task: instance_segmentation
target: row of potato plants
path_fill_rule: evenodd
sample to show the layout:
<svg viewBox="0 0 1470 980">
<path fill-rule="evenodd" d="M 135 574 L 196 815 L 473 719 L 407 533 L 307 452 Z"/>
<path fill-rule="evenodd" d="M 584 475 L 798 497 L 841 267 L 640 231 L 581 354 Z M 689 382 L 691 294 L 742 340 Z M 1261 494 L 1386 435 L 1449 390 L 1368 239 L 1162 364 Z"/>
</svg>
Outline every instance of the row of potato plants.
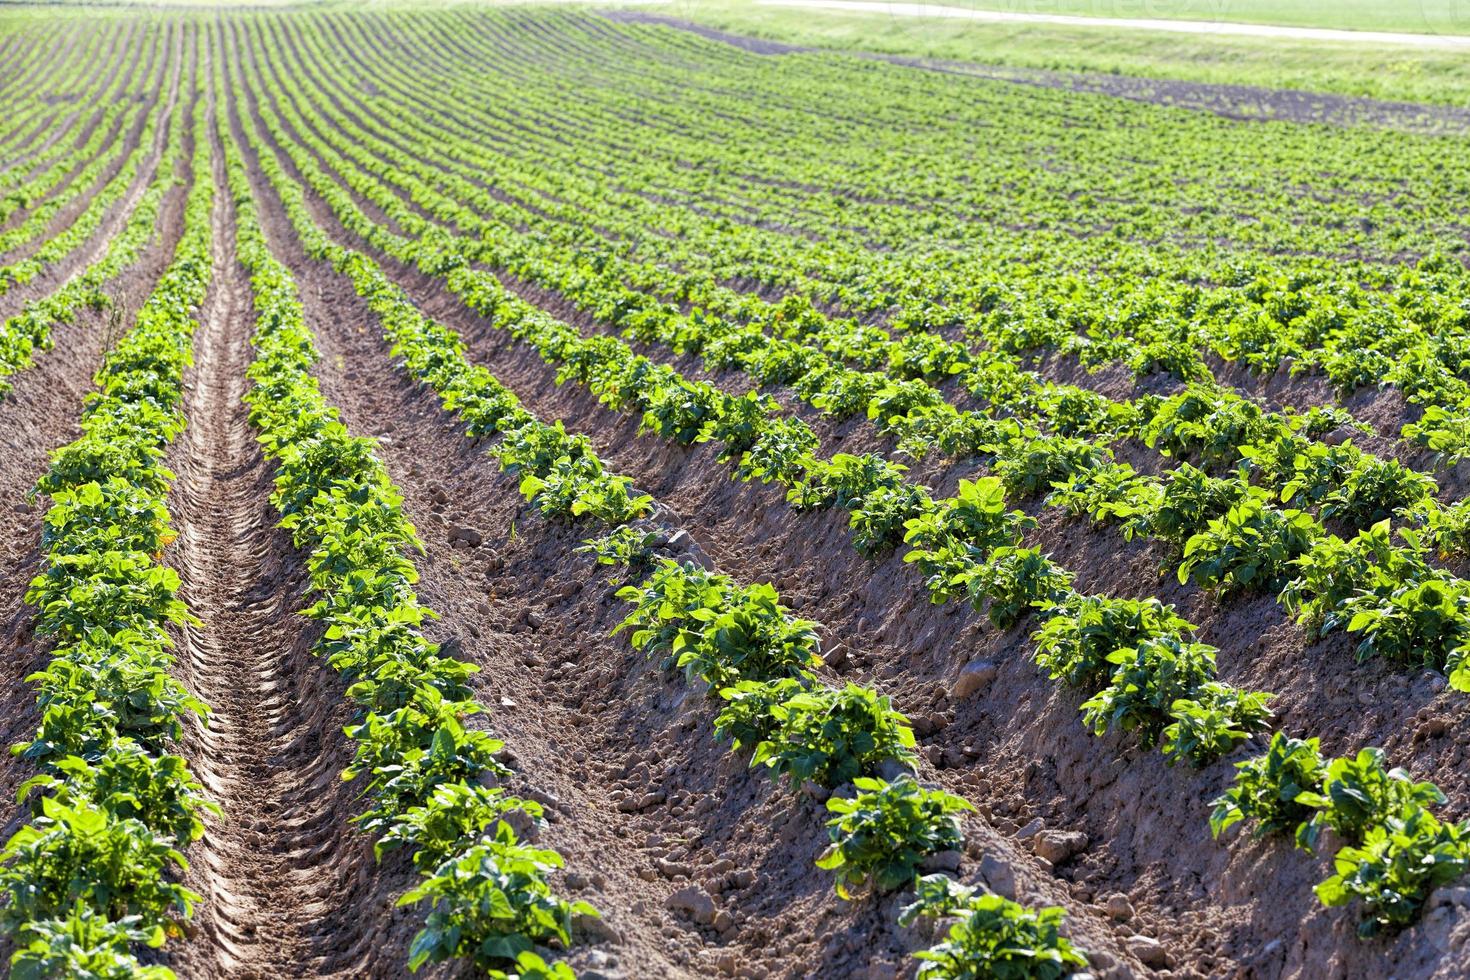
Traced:
<svg viewBox="0 0 1470 980">
<path fill-rule="evenodd" d="M 173 677 L 170 629 L 194 621 L 179 595 L 180 578 L 160 557 L 175 535 L 165 501 L 173 475 L 162 463 L 168 445 L 184 427 L 182 375 L 190 360 L 196 314 L 209 284 L 213 190 L 208 142 L 196 141 L 184 229 L 174 257 L 128 331 L 106 356 L 83 412 L 80 439 L 57 450 L 34 492 L 49 499 L 41 535 L 42 569 L 29 586 L 25 601 L 35 609 L 34 635 L 52 644 L 50 664 L 31 676 L 43 719 L 34 737 L 13 750 L 42 770 L 20 790 L 31 817 L 7 842 L 0 856 L 0 925 L 15 944 L 10 973 L 14 977 L 95 976 L 173 977 L 166 967 L 140 965 L 132 945 L 161 946 L 167 937 L 178 937 L 198 897 L 178 880 L 188 866 L 181 850 L 203 833 L 202 815 L 213 808 L 182 757 L 172 751 L 188 715 L 206 716 L 208 709 Z M 195 89 L 192 122 L 195 134 L 203 133 L 204 101 Z"/>
<path fill-rule="evenodd" d="M 541 804 L 510 795 L 501 783 L 511 774 L 497 758 L 505 745 L 475 721 L 489 715 L 469 683 L 477 667 L 445 654 L 421 632 L 434 613 L 416 595 L 413 556 L 423 545 L 403 513 L 401 496 L 375 452 L 374 440 L 352 436 L 323 396 L 311 369 L 319 357 L 289 270 L 272 255 L 258 219 L 245 165 L 222 116 L 219 122 L 236 217 L 236 256 L 250 275 L 257 320 L 247 402 L 265 454 L 278 467 L 272 501 L 306 559 L 315 602 L 304 613 L 324 626 L 317 652 L 350 683 L 347 693 L 362 713 L 345 732 L 355 744 L 355 758 L 342 776 L 365 779 L 369 808 L 353 821 L 376 838 L 377 854 L 404 849 L 422 878 L 399 902 L 429 905 L 427 920 L 408 950 L 408 968 L 464 957 L 494 977 L 571 978 L 567 964 L 548 962 L 537 952 L 548 944 L 571 945 L 574 918 L 598 914 L 587 902 L 561 900 L 552 889 L 552 875 L 564 862 L 555 850 L 535 847 L 516 830 L 515 813 L 540 821 Z M 539 448 L 561 431 L 536 422 L 484 373 L 455 369 L 453 345 L 436 332 L 399 333 L 399 350 L 410 362 L 432 366 L 433 376 L 459 404 L 498 408 L 506 420 L 515 419 L 525 445 Z M 623 482 L 587 473 L 584 465 L 566 487 L 570 496 L 624 488 Z M 552 481 L 561 459 L 535 463 L 532 448 L 522 465 Z"/>
<path fill-rule="evenodd" d="M 656 145 L 657 146 L 652 148 L 658 148 L 660 147 L 656 147 L 658 146 Z"/>
<path fill-rule="evenodd" d="M 875 690 L 851 682 L 837 688 L 820 679 L 819 624 L 793 617 L 768 582 L 743 586 L 692 561 L 681 562 L 659 553 L 671 530 L 648 524 L 623 526 L 584 547 L 601 563 L 620 567 L 624 584 L 617 595 L 633 607 L 616 631 L 629 631 L 633 647 L 706 691 L 719 705 L 713 724 L 716 737 L 792 789 L 815 787 L 827 796 L 829 844 L 815 863 L 835 875 L 835 890 L 842 899 L 912 888 L 914 900 L 899 913 L 903 925 L 925 916 L 950 925 L 940 942 L 917 953 L 920 977 L 944 980 L 985 976 L 1062 977 L 1087 966 L 1087 958 L 1059 930 L 1065 914 L 1058 906 L 1032 909 L 982 888 L 963 885 L 946 873 L 923 874 L 932 859 L 965 846 L 959 815 L 974 808 L 966 800 L 917 781 L 915 741 L 909 721 Z"/>
<path fill-rule="evenodd" d="M 100 256 L 50 294 L 27 302 L 20 311 L 0 323 L 0 398 L 11 388 L 8 378 L 30 366 L 37 351 L 50 350 L 52 343 L 51 331 L 58 324 L 72 322 L 83 308 L 104 309 L 113 302 L 102 288 L 136 261 L 150 243 L 161 238 L 159 217 L 166 195 L 181 182 L 175 170 L 182 157 L 185 99 L 178 99 L 173 113 L 161 123 L 168 126 L 168 133 L 148 184 L 120 229 L 107 242 Z"/>
<path fill-rule="evenodd" d="M 600 255 L 597 269 L 573 260 L 586 249 L 549 258 L 524 258 L 539 248 L 517 234 L 503 249 L 485 249 L 483 243 L 506 230 L 475 218 L 467 208 L 400 177 L 420 204 L 476 235 L 468 257 L 491 262 L 553 289 L 643 340 L 662 340 L 680 352 L 704 353 L 709 367 L 742 366 L 760 382 L 795 381 L 797 393 L 823 411 L 841 416 L 864 412 L 911 445 L 932 440 L 953 453 L 958 429 L 972 451 L 988 453 L 1015 493 L 1027 495 L 1064 479 L 1072 482 L 1048 499 L 1099 519 L 1118 518 L 1128 538 L 1143 534 L 1159 538 L 1180 556 L 1180 578 L 1223 590 L 1275 588 L 1288 608 L 1312 628 L 1343 626 L 1365 633 L 1360 654 L 1381 654 L 1447 671 L 1457 688 L 1469 682 L 1461 667 L 1467 625 L 1465 582 L 1427 564 L 1427 550 L 1459 554 L 1464 548 L 1465 506 L 1442 507 L 1432 498 L 1433 482 L 1393 461 L 1378 459 L 1347 443 L 1328 445 L 1312 440 L 1342 423 L 1341 414 L 1319 411 L 1291 418 L 1263 412 L 1251 402 L 1198 386 L 1156 404 L 1142 419 L 1117 404 L 1101 411 L 1102 417 L 1127 418 L 1132 434 L 1167 453 L 1188 454 L 1216 472 L 1238 460 L 1242 468 L 1229 479 L 1211 479 L 1188 464 L 1157 478 L 1140 476 L 1125 464 L 1115 464 L 1104 447 L 1044 438 L 1041 431 L 950 407 L 935 390 L 890 378 L 897 364 L 884 371 L 849 372 L 798 344 L 773 342 L 758 329 L 735 338 L 707 317 L 688 318 L 622 286 L 627 274 Z M 346 178 L 404 227 L 424 231 L 427 223 L 359 170 Z M 1406 529 L 1405 542 L 1374 562 L 1361 559 L 1385 534 L 1375 524 L 1393 515 L 1428 528 L 1430 540 Z M 1403 612 L 1436 607 L 1442 590 L 1451 595 L 1447 616 L 1430 617 L 1420 632 L 1405 634 Z M 1063 399 L 1037 405 L 1039 419 L 1089 404 Z M 1015 406 L 1021 393 L 981 382 L 993 402 Z M 1267 488 L 1275 486 L 1301 509 L 1276 507 Z M 1361 533 L 1348 545 L 1323 524 Z M 414 168 L 412 157 L 389 152 L 395 162 Z M 1324 595 L 1312 587 L 1331 581 L 1337 588 Z M 964 365 L 953 349 L 940 362 Z M 1380 574 L 1384 564 L 1396 566 L 1397 578 Z"/>
<path fill-rule="evenodd" d="M 1121 312 L 1108 311 L 1106 319 L 1130 326 L 1140 318 L 1164 316 L 1176 324 L 1180 316 L 1193 316 L 1197 308 L 1212 316 L 1228 317 L 1226 325 L 1212 324 L 1210 330 L 1233 335 L 1243 330 L 1272 340 L 1290 333 L 1286 324 L 1299 320 L 1321 324 L 1320 329 L 1341 328 L 1350 351 L 1358 351 L 1363 347 L 1361 334 L 1366 326 L 1373 332 L 1382 333 L 1382 311 L 1355 311 L 1349 315 L 1370 317 L 1363 326 L 1343 327 L 1339 313 L 1294 311 L 1303 304 L 1299 296 L 1282 297 L 1279 289 L 1301 289 L 1315 299 L 1327 291 L 1319 290 L 1320 280 L 1307 275 L 1304 283 L 1286 287 L 1258 263 L 1259 277 L 1251 281 L 1252 270 L 1228 269 L 1231 285 L 1201 298 L 1195 285 L 1200 276 L 1178 277 L 1186 282 L 1184 296 L 1164 298 L 1155 290 Z M 843 224 L 819 221 L 809 227 L 822 238 L 818 245 L 788 236 L 775 235 L 777 241 L 803 250 L 798 254 L 789 249 L 771 248 L 766 262 L 756 261 L 756 253 L 741 252 L 742 246 L 759 236 L 762 242 L 773 236 L 764 226 L 777 223 L 774 218 L 765 223 L 749 216 L 742 225 L 739 213 L 730 218 L 701 197 L 698 207 L 682 210 L 665 206 L 660 213 L 685 219 L 686 223 L 672 231 L 658 228 L 657 251 L 695 235 L 701 228 L 718 236 L 717 260 L 729 276 L 761 276 L 764 283 L 794 289 L 809 295 L 825 290 L 829 296 L 844 283 L 843 275 L 816 273 L 810 252 L 830 248 L 833 229 L 841 229 Z M 1032 335 L 1044 336 L 1047 331 L 1073 334 L 1084 317 L 1074 307 L 1090 300 L 1080 287 L 1092 285 L 1065 278 L 1060 286 L 1070 294 L 1048 299 L 1047 303 L 1062 310 L 1052 310 L 1042 324 L 1006 323 L 1017 319 L 1007 297 L 1014 292 L 992 274 L 981 276 L 958 274 L 947 268 L 938 270 L 947 283 L 935 297 L 909 296 L 905 309 L 894 318 L 901 324 L 941 324 L 954 326 L 965 321 L 963 303 L 945 303 L 943 298 L 955 296 L 957 283 L 970 288 L 958 290 L 963 300 L 975 300 L 974 306 L 994 313 L 1011 332 L 1012 339 L 991 333 L 985 341 L 1003 349 L 1030 351 L 1045 346 Z M 564 118 L 538 116 L 535 111 L 548 111 L 549 102 L 537 107 L 535 98 L 526 99 L 530 106 L 518 105 L 512 126 L 517 135 L 515 141 L 497 145 L 498 152 L 530 152 L 529 139 L 539 160 L 559 153 L 568 158 L 566 167 L 548 167 L 540 171 L 537 179 L 550 180 L 580 169 L 604 178 L 604 189 L 591 197 L 604 205 L 618 199 L 616 182 L 609 182 L 585 161 L 598 158 L 585 152 L 599 145 L 588 140 L 607 139 L 604 120 L 593 119 L 579 130 L 567 127 Z M 1180 368 L 1182 378 L 1206 379 L 1210 376 L 1191 344 L 1172 338 L 1156 341 L 1122 336 L 1089 338 L 1079 351 L 1094 364 L 1125 349 L 1145 352 L 1138 364 L 1140 371 L 1167 368 L 1171 359 L 1182 357 L 1199 368 Z M 1456 296 L 1464 293 L 1463 274 L 1457 277 L 1444 261 L 1436 258 L 1404 274 L 1400 285 L 1404 291 L 1423 289 L 1431 295 L 1416 297 L 1416 302 L 1433 306 L 1428 309 L 1410 308 L 1414 316 L 1432 318 L 1437 333 L 1452 328 Z M 907 256 L 899 265 L 902 273 L 882 279 L 866 274 L 860 286 L 846 285 L 858 296 L 877 297 L 878 305 L 865 307 L 860 312 L 889 311 L 897 300 L 894 294 L 921 289 L 935 276 L 917 274 Z M 656 141 L 628 159 L 647 160 L 665 179 L 656 189 L 661 203 L 707 193 L 708 182 L 698 183 L 690 175 L 704 172 L 699 168 L 668 165 L 658 158 L 663 147 Z M 1430 372 L 1446 369 L 1424 367 L 1425 356 L 1412 356 L 1395 362 L 1404 349 L 1401 336 L 1367 367 L 1363 355 L 1358 357 L 1358 383 L 1377 380 L 1386 366 Z M 811 193 L 804 193 L 795 214 L 798 224 L 805 214 L 823 214 L 849 221 L 858 204 L 844 199 L 836 210 L 817 211 Z M 866 242 L 853 243 L 833 267 L 846 274 L 875 260 Z M 487 113 L 483 98 L 474 98 L 475 80 L 457 80 L 451 83 L 466 86 L 466 111 Z M 647 192 L 645 197 L 653 197 L 652 176 L 623 179 L 623 186 Z M 554 195 L 540 200 L 537 205 L 554 207 L 571 201 L 558 186 Z M 1355 306 L 1374 297 L 1376 287 L 1357 290 L 1348 302 Z M 647 208 L 649 202 L 635 193 L 624 193 L 621 200 Z M 763 187 L 762 201 L 780 197 L 783 187 Z M 681 151 L 712 153 L 708 140 L 697 146 L 681 147 Z M 1399 329 L 1422 333 L 1425 324 L 1412 319 Z M 646 214 L 629 220 L 630 227 L 649 227 Z M 1412 387 L 1409 394 L 1419 397 L 1428 382 L 1427 378 Z M 1236 358 L 1248 353 L 1237 349 L 1224 349 L 1221 356 Z M 1324 360 L 1329 365 L 1340 365 L 1347 355 L 1337 354 Z M 1017 269 L 1006 271 L 1006 281 L 1015 281 Z M 781 211 L 784 221 L 791 221 L 792 209 Z M 1113 300 L 1103 288 L 1104 295 L 1098 306 Z M 736 222 L 738 234 L 730 234 L 730 219 Z M 1256 300 L 1271 313 L 1253 308 Z M 1314 364 L 1309 358 L 1297 357 L 1299 363 Z M 1447 299 L 1438 295 L 1447 290 L 1453 290 Z M 1245 303 L 1249 308 L 1237 311 L 1238 304 Z M 723 220 L 708 221 L 711 213 Z M 1464 324 L 1460 323 L 1456 331 L 1463 334 Z M 1275 316 L 1284 317 L 1285 323 L 1275 321 Z M 1248 282 L 1237 284 L 1243 274 Z M 1406 433 L 1418 437 L 1417 430 Z"/>
<path fill-rule="evenodd" d="M 911 557 L 934 564 L 930 587 L 940 599 L 962 593 L 982 607 L 988 599 L 992 619 L 1008 627 L 1035 606 L 1049 615 L 1038 635 L 1038 660 L 1056 679 L 1107 685 L 1083 706 L 1087 721 L 1100 732 L 1113 726 L 1136 731 L 1145 746 L 1161 742 L 1168 757 L 1210 761 L 1265 725 L 1265 695 L 1237 690 L 1214 680 L 1214 649 L 1190 639 L 1192 628 L 1159 603 L 1076 595 L 1068 586 L 1066 573 L 1035 551 L 1019 548 L 1014 526 L 1024 518 L 1004 510 L 1004 484 L 995 477 L 968 486 L 946 507 L 898 523 L 920 544 Z M 586 381 L 613 407 L 642 409 L 647 427 L 687 442 L 722 438 L 715 433 L 728 424 L 717 389 L 688 380 L 634 355 L 613 338 L 584 338 L 512 296 L 489 274 L 475 271 L 447 251 L 443 236 L 431 239 L 419 250 L 364 218 L 340 186 L 327 179 L 311 181 L 312 160 L 287 146 L 282 149 L 344 222 L 379 247 L 407 261 L 416 261 L 425 272 L 447 273 L 448 287 L 472 307 L 563 365 L 562 375 Z M 890 465 L 876 458 L 834 457 L 822 479 L 788 472 L 793 502 L 851 507 L 861 544 L 869 522 L 891 516 L 895 494 L 903 515 L 901 483 Z M 744 410 L 746 448 L 727 451 L 750 475 L 779 477 L 782 442 L 789 442 L 789 430 L 762 446 L 761 413 Z M 756 401 L 725 396 L 725 403 Z"/>
</svg>

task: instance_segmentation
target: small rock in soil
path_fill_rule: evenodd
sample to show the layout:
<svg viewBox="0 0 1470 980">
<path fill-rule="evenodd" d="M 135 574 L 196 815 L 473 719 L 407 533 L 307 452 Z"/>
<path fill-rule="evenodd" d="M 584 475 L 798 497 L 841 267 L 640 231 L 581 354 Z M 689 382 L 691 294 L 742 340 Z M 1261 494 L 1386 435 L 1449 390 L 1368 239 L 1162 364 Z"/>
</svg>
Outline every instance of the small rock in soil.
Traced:
<svg viewBox="0 0 1470 980">
<path fill-rule="evenodd" d="M 891 782 L 896 780 L 903 776 L 911 773 L 910 767 L 906 764 L 895 759 L 886 759 L 878 765 L 878 773 L 882 778 Z"/>
<path fill-rule="evenodd" d="M 1020 839 L 1026 839 L 1032 837 L 1041 832 L 1044 828 L 1044 823 L 1039 816 L 1029 822 L 1017 832 L 1016 836 Z"/>
<path fill-rule="evenodd" d="M 1009 864 L 992 854 L 987 854 L 982 858 L 979 869 L 981 877 L 992 891 L 1004 898 L 1014 899 L 1016 894 L 1016 883 L 1014 871 Z"/>
</svg>

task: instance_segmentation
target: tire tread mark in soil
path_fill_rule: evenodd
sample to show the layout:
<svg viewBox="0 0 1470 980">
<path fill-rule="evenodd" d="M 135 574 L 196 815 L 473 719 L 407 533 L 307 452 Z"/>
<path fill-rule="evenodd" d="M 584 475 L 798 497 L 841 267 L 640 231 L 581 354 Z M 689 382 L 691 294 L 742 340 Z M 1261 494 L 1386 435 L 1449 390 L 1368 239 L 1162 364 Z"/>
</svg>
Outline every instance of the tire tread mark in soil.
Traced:
<svg viewBox="0 0 1470 980">
<path fill-rule="evenodd" d="M 184 579 L 184 598 L 205 626 L 186 630 L 182 671 L 188 684 L 213 709 L 209 722 L 193 735 L 192 767 L 224 814 L 207 820 L 206 836 L 193 850 L 192 886 L 207 896 L 199 917 L 203 940 L 179 952 L 175 965 L 183 976 L 256 978 L 388 975 L 372 965 L 377 954 L 361 913 L 376 874 L 369 841 L 350 825 L 355 789 L 338 778 L 351 756 L 341 729 L 350 720 L 341 680 L 310 652 L 318 632 L 298 614 L 306 603 L 304 566 L 269 501 L 273 475 L 256 445 L 244 402 L 254 316 L 248 279 L 233 257 L 233 215 L 221 189 L 214 218 L 214 277 L 196 339 L 196 365 L 186 376 L 187 428 L 172 463 L 180 474 L 175 512 L 180 532 L 175 561 Z"/>
</svg>

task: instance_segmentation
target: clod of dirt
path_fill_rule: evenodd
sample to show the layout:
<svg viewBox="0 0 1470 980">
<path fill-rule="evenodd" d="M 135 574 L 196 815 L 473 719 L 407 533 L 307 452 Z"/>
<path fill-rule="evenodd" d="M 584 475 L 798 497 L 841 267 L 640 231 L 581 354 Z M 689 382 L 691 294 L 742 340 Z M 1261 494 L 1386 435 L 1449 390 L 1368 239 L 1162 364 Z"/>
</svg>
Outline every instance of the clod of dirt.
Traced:
<svg viewBox="0 0 1470 980">
<path fill-rule="evenodd" d="M 955 850 L 946 850 L 928 856 L 922 864 L 922 869 L 926 872 L 944 872 L 953 873 L 958 872 L 961 866 L 963 857 L 962 852 Z"/>
<path fill-rule="evenodd" d="M 950 695 L 952 700 L 962 700 L 989 686 L 998 675 L 998 667 L 990 661 L 980 660 L 970 662 L 963 668 L 951 687 Z"/>
<path fill-rule="evenodd" d="M 1056 865 L 1063 863 L 1086 848 L 1089 841 L 1086 834 L 1073 831 L 1043 831 L 1036 836 L 1033 848 L 1036 855 Z"/>
<path fill-rule="evenodd" d="M 1116 893 L 1107 897 L 1105 904 L 1105 909 L 1109 917 L 1118 921 L 1126 921 L 1132 918 L 1134 911 L 1131 901 L 1124 894 Z"/>
<path fill-rule="evenodd" d="M 677 890 L 666 900 L 665 905 L 670 911 L 686 915 L 699 925 L 712 925 L 716 914 L 716 909 L 713 899 L 705 890 L 693 884 Z"/>
<path fill-rule="evenodd" d="M 471 548 L 478 548 L 483 541 L 483 536 L 480 532 L 473 528 L 461 526 L 456 526 L 449 531 L 449 539 L 451 544 L 462 544 Z"/>
<path fill-rule="evenodd" d="M 919 715 L 911 719 L 913 728 L 916 735 L 922 738 L 932 736 L 943 730 L 950 722 L 944 715 L 935 714 Z"/>
<path fill-rule="evenodd" d="M 1163 969 L 1168 967 L 1169 959 L 1166 950 L 1154 939 L 1144 936 L 1131 936 L 1124 942 L 1129 953 L 1134 956 L 1144 965 L 1154 969 Z"/>
</svg>

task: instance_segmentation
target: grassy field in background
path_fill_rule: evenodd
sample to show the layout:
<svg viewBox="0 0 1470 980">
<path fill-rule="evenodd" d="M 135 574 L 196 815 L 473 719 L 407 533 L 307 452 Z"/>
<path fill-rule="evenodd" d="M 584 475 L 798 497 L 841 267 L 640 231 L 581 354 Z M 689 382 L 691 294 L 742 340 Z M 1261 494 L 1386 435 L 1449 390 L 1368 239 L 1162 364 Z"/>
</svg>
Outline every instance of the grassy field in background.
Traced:
<svg viewBox="0 0 1470 980">
<path fill-rule="evenodd" d="M 1086 16 L 1108 18 L 1176 19 L 1264 24 L 1285 26 L 1439 34 L 1443 33 L 1470 34 L 1470 3 L 1460 0 L 1284 0 L 932 0 L 936 4 L 967 9 L 1026 14 Z"/>
<path fill-rule="evenodd" d="M 1259 85 L 1413 101 L 1470 105 L 1470 57 L 1463 51 L 1366 44 L 1189 35 L 1150 31 L 1034 24 L 1001 24 L 842 11 L 766 6 L 732 0 L 675 0 L 646 7 L 650 13 L 682 17 L 725 30 L 810 46 L 1030 68 L 1102 72 L 1206 82 Z M 1163 9 L 1178 10 L 1181 16 L 1205 1 L 1114 5 L 1120 16 L 1153 16 Z M 1326 17 L 1328 3 L 1300 0 L 1272 5 L 1280 16 Z M 1340 5 L 1346 13 L 1367 10 L 1361 0 L 1350 0 Z M 1056 4 L 1080 11 L 1088 0 L 1055 0 Z M 1424 8 L 1443 11 L 1452 5 L 1441 0 L 1425 0 Z M 1262 9 L 1266 0 L 1247 0 L 1235 9 Z M 1407 12 L 1391 28 L 1409 29 Z M 1343 26 L 1320 18 L 1312 26 Z"/>
</svg>

